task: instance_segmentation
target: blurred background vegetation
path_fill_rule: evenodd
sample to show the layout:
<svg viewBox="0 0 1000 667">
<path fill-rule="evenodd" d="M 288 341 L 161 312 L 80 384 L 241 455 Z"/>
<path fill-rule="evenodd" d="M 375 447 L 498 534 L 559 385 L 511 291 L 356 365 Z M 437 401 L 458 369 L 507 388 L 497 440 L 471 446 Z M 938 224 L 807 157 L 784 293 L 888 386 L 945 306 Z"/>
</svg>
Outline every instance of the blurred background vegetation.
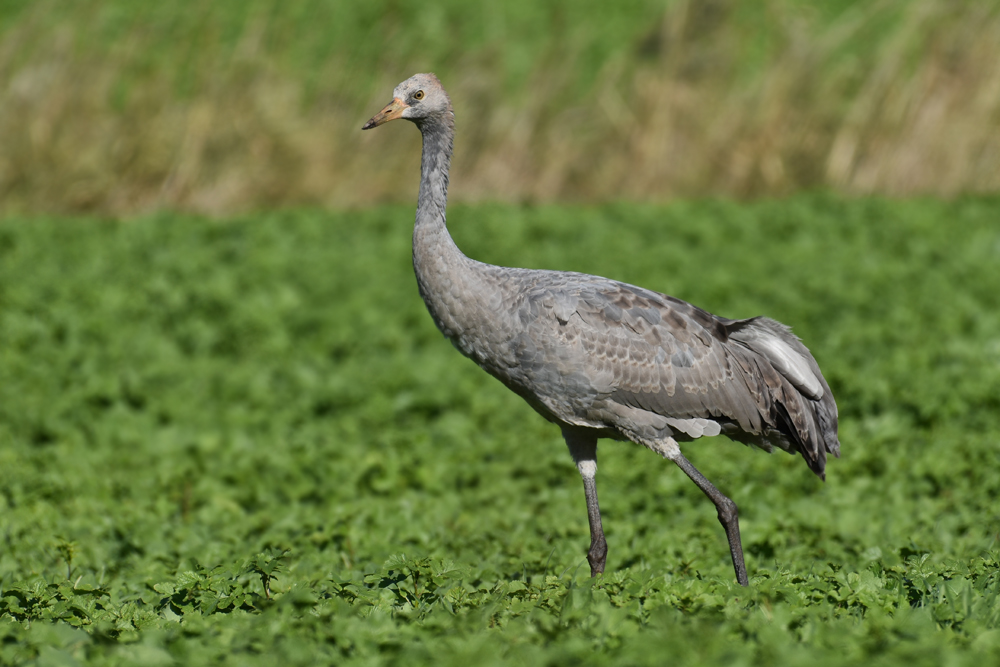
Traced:
<svg viewBox="0 0 1000 667">
<path fill-rule="evenodd" d="M 679 196 L 771 196 L 820 187 L 847 194 L 936 195 L 995 192 L 1000 185 L 1000 3 L 951 0 L 801 2 L 789 0 L 741 3 L 730 0 L 528 1 L 470 3 L 463 0 L 230 0 L 139 3 L 126 0 L 1 0 L 0 5 L 0 214 L 87 213 L 128 216 L 165 208 L 217 215 L 278 206 L 317 205 L 336 208 L 412 199 L 416 188 L 419 135 L 404 128 L 361 134 L 360 125 L 390 99 L 392 86 L 417 71 L 436 71 L 454 97 L 459 126 L 452 194 L 459 200 L 553 201 L 664 200 Z"/>
</svg>

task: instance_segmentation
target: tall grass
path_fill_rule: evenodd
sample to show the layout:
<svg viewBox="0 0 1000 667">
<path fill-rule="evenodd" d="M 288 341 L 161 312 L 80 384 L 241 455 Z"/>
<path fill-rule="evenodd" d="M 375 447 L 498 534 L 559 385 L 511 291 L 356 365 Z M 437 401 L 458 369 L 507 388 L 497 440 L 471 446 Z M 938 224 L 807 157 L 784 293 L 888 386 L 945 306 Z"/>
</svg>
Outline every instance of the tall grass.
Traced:
<svg viewBox="0 0 1000 667">
<path fill-rule="evenodd" d="M 452 95 L 460 123 L 452 195 L 461 200 L 602 200 L 626 197 L 652 200 L 711 194 L 744 197 L 784 194 L 801 188 L 830 188 L 849 194 L 946 195 L 1000 190 L 1000 5 L 936 0 L 825 3 L 820 6 L 784 0 L 749 5 L 731 0 L 609 3 L 519 2 L 476 5 L 455 1 L 373 0 L 362 4 L 319 0 L 148 4 L 115 0 L 41 1 L 0 5 L 0 212 L 97 212 L 127 215 L 166 207 L 217 214 L 276 205 L 311 204 L 340 207 L 413 197 L 419 136 L 403 127 L 362 134 L 358 127 L 387 100 L 394 84 L 418 70 L 437 70 Z"/>
</svg>

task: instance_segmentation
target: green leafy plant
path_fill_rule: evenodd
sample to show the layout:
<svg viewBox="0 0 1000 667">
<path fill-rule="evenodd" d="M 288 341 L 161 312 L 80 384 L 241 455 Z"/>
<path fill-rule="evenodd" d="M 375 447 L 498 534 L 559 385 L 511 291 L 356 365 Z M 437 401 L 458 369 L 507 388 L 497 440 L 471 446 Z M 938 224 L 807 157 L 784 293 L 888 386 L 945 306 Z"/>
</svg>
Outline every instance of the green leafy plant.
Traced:
<svg viewBox="0 0 1000 667">
<path fill-rule="evenodd" d="M 747 204 L 719 201 L 589 207 L 456 206 L 449 217 L 457 242 L 472 257 L 496 263 L 587 271 L 659 289 L 731 318 L 767 314 L 792 324 L 823 366 L 840 406 L 843 458 L 830 462 L 824 485 L 796 457 L 750 450 L 719 437 L 685 444 L 686 456 L 738 501 L 751 586 L 737 587 L 717 520 L 693 484 L 641 448 L 601 441 L 599 482 L 611 557 L 604 578 L 587 577 L 588 530 L 582 488 L 557 431 L 450 347 L 435 330 L 414 287 L 410 254 L 411 206 L 342 212 L 286 211 L 218 221 L 174 215 L 132 221 L 6 219 L 0 227 L 0 664 L 320 665 L 664 664 L 789 665 L 993 664 L 1000 656 L 1000 346 L 1000 202 L 996 198 L 890 201 L 812 195 Z"/>
</svg>

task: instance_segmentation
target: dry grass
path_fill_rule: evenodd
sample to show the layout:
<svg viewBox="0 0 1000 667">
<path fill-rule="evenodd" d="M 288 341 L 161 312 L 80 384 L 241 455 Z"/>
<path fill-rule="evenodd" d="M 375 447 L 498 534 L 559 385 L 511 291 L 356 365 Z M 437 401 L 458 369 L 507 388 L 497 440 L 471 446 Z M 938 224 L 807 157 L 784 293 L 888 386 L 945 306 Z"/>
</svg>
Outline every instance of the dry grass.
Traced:
<svg viewBox="0 0 1000 667">
<path fill-rule="evenodd" d="M 556 35 L 512 92 L 503 58 L 510 35 L 478 46 L 458 60 L 398 51 L 377 62 L 338 45 L 307 67 L 295 64 L 270 37 L 263 12 L 251 15 L 228 42 L 210 30 L 151 61 L 144 49 L 151 28 L 140 20 L 118 31 L 109 43 L 86 45 L 79 15 L 58 16 L 57 3 L 35 3 L 16 16 L 0 34 L 0 198 L 1 212 L 96 212 L 123 216 L 165 208 L 221 215 L 254 208 L 304 204 L 340 207 L 411 198 L 415 190 L 419 137 L 406 127 L 361 134 L 360 125 L 386 101 L 394 83 L 417 70 L 437 68 L 453 96 L 460 124 L 452 196 L 465 200 L 593 200 L 713 195 L 744 197 L 782 194 L 805 188 L 830 188 L 847 194 L 942 195 L 1000 190 L 1000 8 L 992 4 L 942 1 L 859 3 L 827 20 L 779 0 L 759 9 L 768 31 L 765 47 L 735 2 L 674 2 L 657 25 L 651 25 L 597 65 L 582 86 L 579 60 L 586 57 L 587 43 Z M 378 35 L 391 20 L 383 16 L 368 32 Z M 385 31 L 387 41 L 401 35 L 399 25 Z"/>
</svg>

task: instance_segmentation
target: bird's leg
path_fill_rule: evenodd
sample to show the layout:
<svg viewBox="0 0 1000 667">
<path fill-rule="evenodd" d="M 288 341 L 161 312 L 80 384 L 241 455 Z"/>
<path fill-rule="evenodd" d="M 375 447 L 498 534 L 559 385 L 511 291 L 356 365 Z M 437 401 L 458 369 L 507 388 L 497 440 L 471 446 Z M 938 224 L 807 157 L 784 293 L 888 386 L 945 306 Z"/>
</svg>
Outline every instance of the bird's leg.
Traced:
<svg viewBox="0 0 1000 667">
<path fill-rule="evenodd" d="M 748 579 L 744 560 L 738 521 L 738 510 L 736 504 L 730 499 L 724 495 L 695 468 L 681 453 L 675 444 L 676 452 L 671 452 L 669 456 L 709 498 L 716 506 L 719 519 L 725 529 L 729 544 L 733 563 L 738 583 L 743 586 L 748 586 Z"/>
<path fill-rule="evenodd" d="M 604 573 L 607 553 L 607 544 L 602 527 L 595 480 L 597 466 L 596 461 L 597 438 L 585 432 L 576 432 L 564 429 L 563 434 L 571 454 L 582 477 L 586 499 L 591 539 L 591 543 L 587 556 L 591 569 L 591 577 Z"/>
</svg>

